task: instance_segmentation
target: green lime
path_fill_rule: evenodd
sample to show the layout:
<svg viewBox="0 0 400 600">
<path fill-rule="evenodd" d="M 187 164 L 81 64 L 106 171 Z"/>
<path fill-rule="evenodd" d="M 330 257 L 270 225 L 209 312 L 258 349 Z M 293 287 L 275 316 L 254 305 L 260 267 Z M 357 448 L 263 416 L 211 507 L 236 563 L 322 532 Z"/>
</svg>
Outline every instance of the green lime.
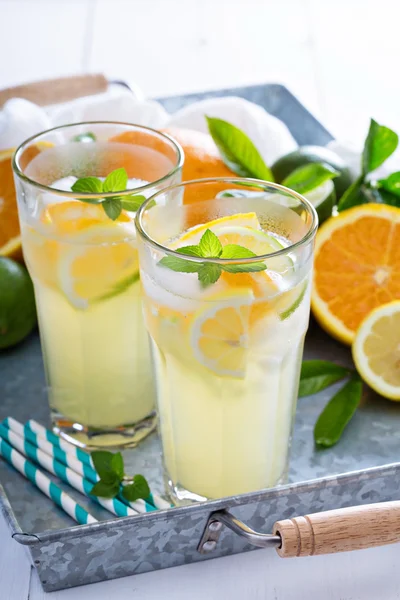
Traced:
<svg viewBox="0 0 400 600">
<path fill-rule="evenodd" d="M 316 188 L 305 193 L 304 195 L 313 205 L 317 212 L 319 220 L 319 224 L 321 224 L 332 215 L 333 208 L 336 203 L 336 194 L 333 180 L 328 180 Z"/>
<path fill-rule="evenodd" d="M 271 169 L 276 182 L 280 183 L 291 173 L 297 168 L 306 164 L 318 162 L 329 166 L 340 172 L 340 175 L 333 180 L 338 201 L 344 192 L 351 184 L 354 180 L 349 169 L 341 158 L 334 152 L 324 147 L 316 146 L 303 146 L 298 149 L 280 158 L 272 165 Z"/>
<path fill-rule="evenodd" d="M 9 258 L 0 257 L 0 349 L 4 349 L 16 344 L 25 338 L 32 330 L 37 322 L 33 286 L 26 268 Z"/>
</svg>

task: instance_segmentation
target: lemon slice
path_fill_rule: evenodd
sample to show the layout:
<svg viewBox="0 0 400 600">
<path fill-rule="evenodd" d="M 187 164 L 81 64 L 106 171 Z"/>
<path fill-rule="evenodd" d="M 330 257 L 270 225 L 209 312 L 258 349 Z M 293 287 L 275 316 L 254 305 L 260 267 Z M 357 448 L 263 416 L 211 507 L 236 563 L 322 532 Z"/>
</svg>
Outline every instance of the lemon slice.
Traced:
<svg viewBox="0 0 400 600">
<path fill-rule="evenodd" d="M 247 358 L 249 347 L 249 322 L 251 307 L 254 297 L 253 291 L 246 289 L 238 289 L 227 292 L 210 299 L 208 306 L 195 314 L 190 334 L 190 341 L 195 357 L 201 364 L 220 376 L 239 378 L 245 378 Z"/>
<path fill-rule="evenodd" d="M 73 238 L 74 244 L 60 244 L 60 255 L 58 269 L 58 278 L 61 289 L 73 306 L 79 309 L 85 309 L 93 303 L 109 299 L 123 292 L 134 283 L 139 280 L 139 268 L 138 253 L 133 241 L 126 241 L 133 233 L 129 224 L 94 225 Z"/>
<path fill-rule="evenodd" d="M 206 230 L 209 229 L 218 236 L 221 228 L 228 225 L 234 225 L 244 227 L 248 227 L 260 230 L 260 224 L 255 212 L 248 213 L 239 213 L 232 215 L 222 217 L 196 226 L 189 229 L 170 245 L 171 249 L 179 248 L 184 243 L 197 244 Z"/>
<path fill-rule="evenodd" d="M 400 401 L 400 301 L 397 300 L 377 308 L 370 313 L 361 323 L 356 333 L 352 348 L 353 357 L 358 371 L 362 377 L 376 392 L 389 399 Z"/>
</svg>

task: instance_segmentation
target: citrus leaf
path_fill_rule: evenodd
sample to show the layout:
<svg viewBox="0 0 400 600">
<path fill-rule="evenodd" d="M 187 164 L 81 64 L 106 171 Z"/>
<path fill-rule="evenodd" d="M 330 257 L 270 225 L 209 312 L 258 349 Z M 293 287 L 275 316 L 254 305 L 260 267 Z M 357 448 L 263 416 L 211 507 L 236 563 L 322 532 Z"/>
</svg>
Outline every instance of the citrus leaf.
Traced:
<svg viewBox="0 0 400 600">
<path fill-rule="evenodd" d="M 400 171 L 393 173 L 384 179 L 380 179 L 378 182 L 379 187 L 392 194 L 400 198 Z"/>
<path fill-rule="evenodd" d="M 362 156 L 362 173 L 364 176 L 379 167 L 395 150 L 398 144 L 398 135 L 393 131 L 387 127 L 380 125 L 373 119 L 371 119 L 368 134 L 365 143 Z"/>
<path fill-rule="evenodd" d="M 354 181 L 351 185 L 344 193 L 340 199 L 337 209 L 340 212 L 349 208 L 363 204 L 367 202 L 367 198 L 363 194 L 362 190 L 363 184 L 363 177 L 361 176 Z"/>
<path fill-rule="evenodd" d="M 303 361 L 301 369 L 299 391 L 299 397 L 311 395 L 320 391 L 349 375 L 351 373 L 348 369 L 330 362 L 321 360 L 311 360 L 307 361 Z"/>
<path fill-rule="evenodd" d="M 282 181 L 282 185 L 283 185 L 301 194 L 305 194 L 310 191 L 318 187 L 326 181 L 339 176 L 339 172 L 333 168 L 322 164 L 323 163 L 312 163 L 298 167 Z"/>
<path fill-rule="evenodd" d="M 133 483 L 128 485 L 123 486 L 122 493 L 123 497 L 130 502 L 133 502 L 139 499 L 145 499 L 149 497 L 150 493 L 150 489 L 147 481 L 144 476 L 138 474 L 133 477 Z"/>
<path fill-rule="evenodd" d="M 128 176 L 125 168 L 118 168 L 108 174 L 105 180 L 102 185 L 104 193 L 124 191 L 126 189 L 128 181 Z"/>
<path fill-rule="evenodd" d="M 243 177 L 252 177 L 269 181 L 273 181 L 273 176 L 271 171 L 264 161 L 261 155 L 253 143 L 243 131 L 228 122 L 218 118 L 214 118 L 206 116 L 209 131 L 214 141 L 218 148 L 222 158 L 226 165 L 235 173 Z"/>
<path fill-rule="evenodd" d="M 362 394 L 362 381 L 357 374 L 353 376 L 333 398 L 328 403 L 320 415 L 315 425 L 314 432 L 314 438 L 317 446 L 324 447 L 330 447 L 336 444 L 339 440 L 346 426 L 353 416 L 361 400 Z"/>
<path fill-rule="evenodd" d="M 221 243 L 217 236 L 209 229 L 207 229 L 202 236 L 199 243 L 199 248 L 202 257 L 214 258 L 218 258 L 221 254 L 223 248 Z"/>
<path fill-rule="evenodd" d="M 71 190 L 76 193 L 85 193 L 98 194 L 102 192 L 103 188 L 101 180 L 95 177 L 87 177 L 83 178 L 77 179 L 71 187 Z"/>
</svg>

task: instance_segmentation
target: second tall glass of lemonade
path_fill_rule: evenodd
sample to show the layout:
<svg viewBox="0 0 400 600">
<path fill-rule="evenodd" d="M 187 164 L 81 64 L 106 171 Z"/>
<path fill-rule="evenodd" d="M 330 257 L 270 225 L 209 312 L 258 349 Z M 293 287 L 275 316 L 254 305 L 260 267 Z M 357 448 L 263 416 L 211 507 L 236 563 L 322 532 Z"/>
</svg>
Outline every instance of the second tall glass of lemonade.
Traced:
<svg viewBox="0 0 400 600">
<path fill-rule="evenodd" d="M 53 425 L 63 435 L 82 446 L 133 445 L 155 427 L 153 378 L 151 370 L 148 340 L 142 317 L 138 256 L 134 220 L 136 210 L 143 200 L 168 184 L 180 183 L 183 158 L 179 145 L 166 135 L 147 128 L 127 124 L 96 122 L 65 126 L 44 132 L 26 141 L 16 152 L 14 166 L 24 257 L 34 284 L 40 332 Z"/>
<path fill-rule="evenodd" d="M 179 504 L 246 493 L 274 486 L 286 480 L 292 427 L 296 404 L 304 339 L 309 319 L 313 242 L 317 224 L 316 213 L 310 203 L 296 193 L 281 186 L 255 180 L 237 179 L 206 179 L 181 184 L 164 189 L 145 202 L 139 210 L 136 218 L 146 323 L 151 337 L 167 490 L 174 503 Z"/>
</svg>

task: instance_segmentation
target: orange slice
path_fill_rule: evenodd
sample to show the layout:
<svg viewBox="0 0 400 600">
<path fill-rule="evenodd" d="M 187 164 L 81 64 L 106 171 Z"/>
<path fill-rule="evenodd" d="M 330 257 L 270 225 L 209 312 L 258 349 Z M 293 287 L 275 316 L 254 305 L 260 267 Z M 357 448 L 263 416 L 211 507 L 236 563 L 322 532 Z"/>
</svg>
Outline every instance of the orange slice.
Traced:
<svg viewBox="0 0 400 600">
<path fill-rule="evenodd" d="M 324 329 L 334 337 L 347 344 L 351 344 L 362 320 L 375 308 L 396 299 L 400 299 L 400 209 L 380 204 L 366 204 L 345 211 L 338 216 L 328 219 L 319 229 L 316 240 L 314 278 L 312 297 L 312 307 L 314 315 Z"/>
</svg>

